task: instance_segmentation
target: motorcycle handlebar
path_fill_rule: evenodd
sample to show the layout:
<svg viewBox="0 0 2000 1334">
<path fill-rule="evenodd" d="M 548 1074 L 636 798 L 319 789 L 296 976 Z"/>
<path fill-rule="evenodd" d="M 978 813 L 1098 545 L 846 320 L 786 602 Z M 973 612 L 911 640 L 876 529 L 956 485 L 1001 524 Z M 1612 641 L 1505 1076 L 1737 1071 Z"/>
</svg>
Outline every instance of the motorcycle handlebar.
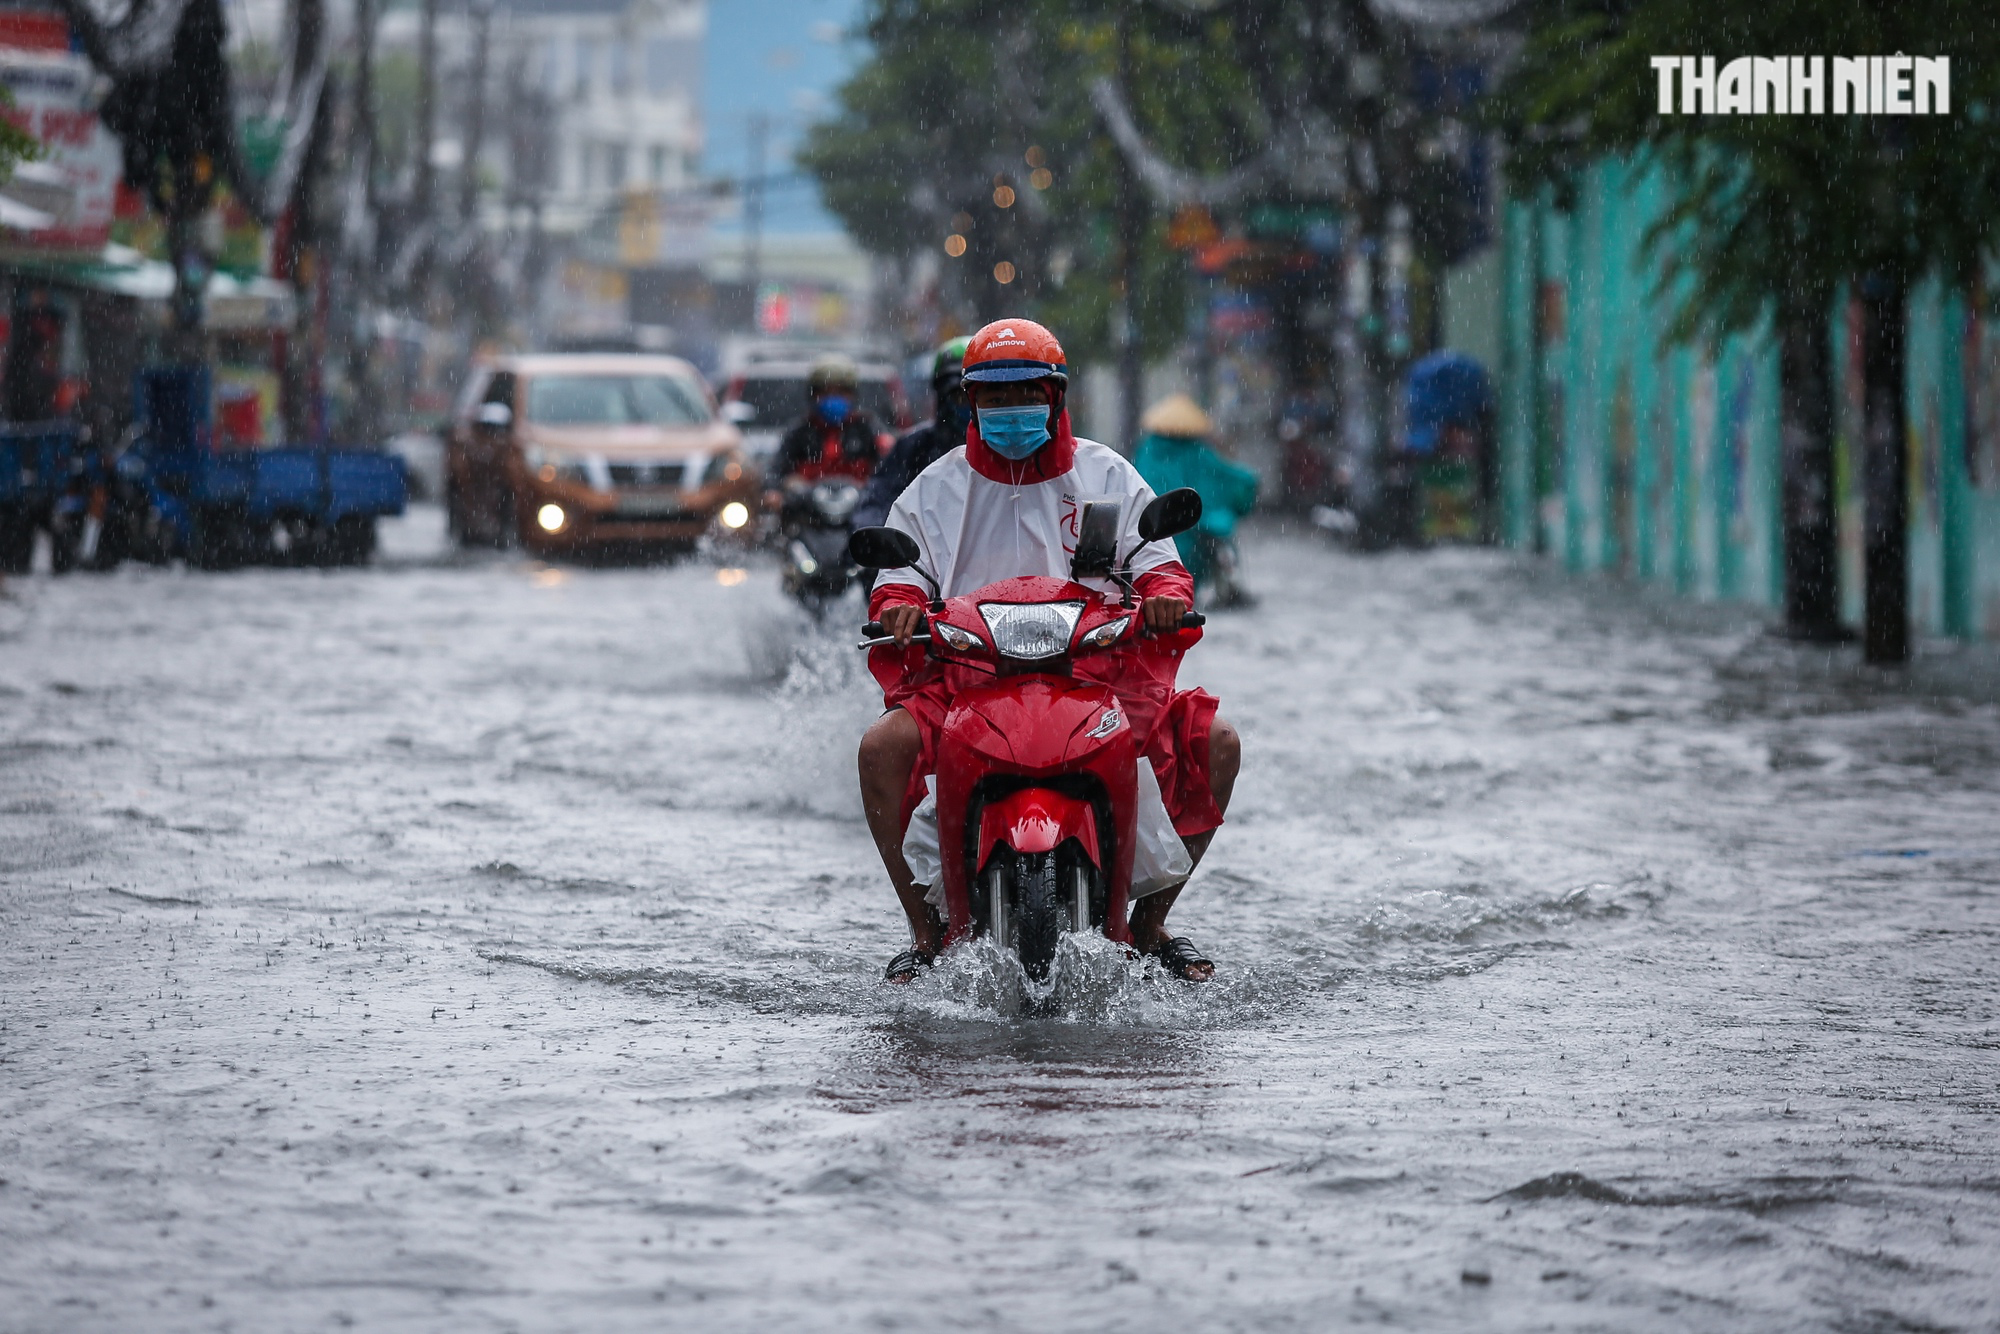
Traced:
<svg viewBox="0 0 2000 1334">
<path fill-rule="evenodd" d="M 888 634 L 880 621 L 871 620 L 862 625 L 861 632 L 864 638 L 857 648 L 864 650 L 895 643 L 894 637 Z M 1205 627 L 1205 614 L 1190 611 L 1183 614 L 1179 623 L 1181 628 L 1186 629 Z M 926 633 L 911 636 L 911 643 L 931 643 L 932 636 Z"/>
</svg>

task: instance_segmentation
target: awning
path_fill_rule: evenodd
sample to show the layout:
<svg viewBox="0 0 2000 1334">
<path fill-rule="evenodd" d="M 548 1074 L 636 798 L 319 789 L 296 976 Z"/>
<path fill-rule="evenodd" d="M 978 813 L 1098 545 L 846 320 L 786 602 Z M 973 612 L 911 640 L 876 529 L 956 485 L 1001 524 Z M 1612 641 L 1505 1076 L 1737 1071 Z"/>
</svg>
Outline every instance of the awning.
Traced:
<svg viewBox="0 0 2000 1334">
<path fill-rule="evenodd" d="M 133 249 L 112 243 L 98 255 L 87 258 L 63 258 L 18 254 L 0 262 L 0 267 L 53 282 L 164 305 L 174 292 L 175 276 L 170 264 L 145 257 Z M 204 326 L 213 332 L 241 332 L 290 328 L 295 316 L 296 294 L 291 284 L 265 276 L 238 277 L 219 271 L 211 276 L 204 294 Z"/>
<path fill-rule="evenodd" d="M 0 227 L 22 231 L 37 231 L 52 227 L 56 221 L 54 216 L 4 194 L 0 194 Z"/>
</svg>

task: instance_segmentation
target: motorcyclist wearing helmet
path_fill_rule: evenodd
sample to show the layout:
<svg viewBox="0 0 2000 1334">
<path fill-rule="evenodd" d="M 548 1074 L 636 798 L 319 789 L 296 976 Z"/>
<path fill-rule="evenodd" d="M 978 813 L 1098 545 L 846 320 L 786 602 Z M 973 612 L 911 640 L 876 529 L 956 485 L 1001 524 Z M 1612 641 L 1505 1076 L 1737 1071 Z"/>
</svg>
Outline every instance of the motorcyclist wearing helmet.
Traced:
<svg viewBox="0 0 2000 1334">
<path fill-rule="evenodd" d="M 1139 543 L 1136 519 L 1154 494 L 1128 461 L 1103 445 L 1073 437 L 1066 408 L 1066 357 L 1053 334 L 1029 320 L 1002 320 L 980 329 L 964 349 L 962 377 L 974 412 L 962 445 L 931 464 L 898 496 L 885 522 L 913 536 L 944 597 L 962 596 L 1003 578 L 1038 575 L 1067 578 L 1083 503 L 1115 500 L 1122 510 L 1120 553 L 1137 548 L 1132 564 L 1145 627 L 1154 633 L 1175 631 L 1193 599 L 1193 583 L 1170 542 Z M 942 946 L 944 926 L 917 885 L 902 850 L 906 824 L 925 792 L 924 775 L 934 771 L 937 731 L 966 670 L 931 661 L 909 640 L 921 627 L 931 594 L 913 570 L 883 570 L 870 599 L 870 613 L 897 642 L 871 654 L 871 669 L 883 686 L 888 710 L 865 734 L 858 754 L 864 809 L 875 842 L 913 930 L 913 947 L 890 962 L 891 981 L 912 980 Z M 1099 679 L 1117 693 L 1145 740 L 1140 749 L 1155 770 L 1165 813 L 1197 863 L 1223 818 L 1239 765 L 1239 740 L 1206 691 L 1173 689 L 1172 681 L 1093 675 L 1094 664 L 1078 663 L 1078 674 Z M 1138 899 L 1129 921 L 1134 943 L 1184 979 L 1202 981 L 1214 968 L 1185 937 L 1169 936 L 1164 921 L 1180 890 L 1174 887 Z M 1104 672 L 1125 670 L 1107 661 Z"/>
<path fill-rule="evenodd" d="M 918 475 L 939 459 L 964 444 L 972 409 L 961 379 L 962 364 L 969 338 L 960 336 L 937 347 L 933 357 L 931 384 L 935 407 L 933 420 L 907 431 L 878 465 L 852 520 L 857 528 L 883 525 L 895 500 Z"/>
<path fill-rule="evenodd" d="M 878 424 L 858 405 L 859 376 L 855 364 L 843 357 L 824 357 L 812 367 L 807 381 L 808 413 L 782 438 L 773 462 L 773 476 L 794 487 L 834 477 L 846 477 L 865 484 L 881 455 Z M 775 491 L 766 500 L 775 506 L 782 497 Z"/>
</svg>

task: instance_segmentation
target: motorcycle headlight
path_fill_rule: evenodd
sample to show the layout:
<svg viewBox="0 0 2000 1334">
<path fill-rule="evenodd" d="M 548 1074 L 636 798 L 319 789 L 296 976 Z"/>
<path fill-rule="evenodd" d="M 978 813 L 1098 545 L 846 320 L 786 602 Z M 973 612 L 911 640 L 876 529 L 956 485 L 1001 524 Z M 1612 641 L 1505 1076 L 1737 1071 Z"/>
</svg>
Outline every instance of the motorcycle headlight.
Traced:
<svg viewBox="0 0 2000 1334">
<path fill-rule="evenodd" d="M 1081 601 L 1031 604 L 981 603 L 980 610 L 998 653 L 1017 660 L 1034 661 L 1061 656 L 1068 651 L 1071 638 L 1083 608 Z"/>
<path fill-rule="evenodd" d="M 940 620 L 933 620 L 931 628 L 933 633 L 952 649 L 963 651 L 978 651 L 985 647 L 984 642 L 975 635 L 956 626 Z"/>
<path fill-rule="evenodd" d="M 858 505 L 861 495 L 860 487 L 852 483 L 820 483 L 814 487 L 813 498 L 815 506 L 828 521 L 834 523 L 845 523 Z"/>
<path fill-rule="evenodd" d="M 1127 616 L 1100 626 L 1085 634 L 1080 642 L 1081 647 L 1096 649 L 1105 648 L 1117 642 L 1125 633 L 1131 624 L 1132 618 Z"/>
</svg>

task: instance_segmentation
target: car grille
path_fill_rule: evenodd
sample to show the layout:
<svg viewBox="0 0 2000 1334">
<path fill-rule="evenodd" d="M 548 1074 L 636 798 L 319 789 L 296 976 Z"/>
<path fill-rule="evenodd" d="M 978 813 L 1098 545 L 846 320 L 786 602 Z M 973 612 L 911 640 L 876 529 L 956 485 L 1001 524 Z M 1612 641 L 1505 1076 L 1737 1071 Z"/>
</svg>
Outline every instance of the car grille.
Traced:
<svg viewBox="0 0 2000 1334">
<path fill-rule="evenodd" d="M 612 485 L 619 487 L 642 486 L 677 487 L 682 484 L 685 465 L 677 462 L 663 463 L 611 463 L 608 469 Z"/>
</svg>

